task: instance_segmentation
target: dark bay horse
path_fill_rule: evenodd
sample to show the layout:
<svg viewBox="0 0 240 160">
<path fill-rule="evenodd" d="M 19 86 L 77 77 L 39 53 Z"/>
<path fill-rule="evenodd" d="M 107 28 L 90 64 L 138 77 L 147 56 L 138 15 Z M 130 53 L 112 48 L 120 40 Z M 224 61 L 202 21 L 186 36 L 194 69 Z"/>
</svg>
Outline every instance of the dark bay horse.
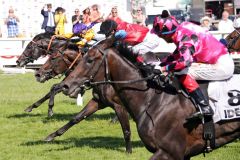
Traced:
<svg viewBox="0 0 240 160">
<path fill-rule="evenodd" d="M 43 33 L 36 35 L 28 44 L 21 55 L 20 56 L 17 60 L 16 62 L 19 67 L 23 67 L 29 63 L 34 61 L 38 59 L 39 57 L 48 55 L 49 54 L 50 54 L 57 49 L 67 44 L 68 42 L 66 39 L 58 37 L 58 39 L 55 35 L 48 33 Z"/>
<path fill-rule="evenodd" d="M 52 53 L 60 51 L 60 49 L 64 49 L 68 47 L 67 46 L 72 44 L 72 42 L 61 37 L 48 33 L 43 33 L 36 35 L 31 42 L 29 42 L 25 49 L 18 59 L 16 63 L 21 67 L 25 66 L 25 65 L 38 59 L 38 58 L 42 56 L 51 55 Z M 53 114 L 52 109 L 51 109 L 54 105 L 54 97 L 57 93 L 61 92 L 59 84 L 54 84 L 46 95 L 25 109 L 26 112 L 31 112 L 33 108 L 37 108 L 38 107 L 44 102 L 49 99 L 49 103 L 48 104 L 49 108 L 48 112 L 48 116 L 52 116 Z"/>
<path fill-rule="evenodd" d="M 227 49 L 228 47 L 229 52 L 239 52 L 240 50 L 240 29 L 236 29 L 228 35 L 225 39 L 227 44 Z"/>
<path fill-rule="evenodd" d="M 232 32 L 225 38 L 227 46 L 228 49 L 230 53 L 233 52 L 240 52 L 240 28 L 236 29 Z M 234 59 L 235 67 L 235 69 L 234 73 L 239 74 L 240 74 L 240 70 L 239 61 L 238 59 Z"/>
<path fill-rule="evenodd" d="M 128 153 L 132 153 L 131 140 L 131 134 L 129 121 L 127 112 L 121 104 L 119 99 L 111 85 L 101 87 L 97 87 L 93 89 L 93 97 L 83 109 L 70 121 L 65 125 L 44 139 L 47 141 L 52 141 L 55 137 L 60 136 L 73 126 L 91 115 L 97 111 L 105 108 L 109 106 L 114 110 L 118 118 L 121 125 L 125 140 L 126 144 L 126 150 Z M 50 55 L 48 59 L 42 67 L 38 71 L 36 74 L 37 79 L 42 82 L 52 78 L 60 74 L 64 73 L 75 67 L 81 59 L 83 55 L 79 51 L 77 45 L 71 45 L 73 46 L 68 46 L 68 48 L 64 50 L 60 53 L 61 52 L 56 52 Z M 70 96 L 74 97 L 77 92 Z"/>
<path fill-rule="evenodd" d="M 189 122 L 185 119 L 195 112 L 195 108 L 190 100 L 182 95 L 164 88 L 158 90 L 149 86 L 148 81 L 143 81 L 143 77 L 139 69 L 123 56 L 114 48 L 109 48 L 109 44 L 112 44 L 113 39 L 109 38 L 90 49 L 83 57 L 76 68 L 69 75 L 64 81 L 64 92 L 70 94 L 81 87 L 81 85 L 87 85 L 92 87 L 96 87 L 96 85 L 104 86 L 107 84 L 111 83 L 121 99 L 124 105 L 136 123 L 137 127 L 138 133 L 145 146 L 150 152 L 154 153 L 150 160 L 188 160 L 193 156 L 205 152 L 205 142 L 202 138 L 203 132 L 203 128 L 200 122 Z M 238 118 L 237 120 L 227 121 L 221 121 L 215 124 L 216 140 L 216 149 L 226 144 L 231 142 L 240 137 L 240 122 Z"/>
<path fill-rule="evenodd" d="M 45 138 L 46 141 L 52 141 L 56 136 L 60 136 L 64 133 L 70 128 L 84 119 L 88 117 L 97 111 L 105 108 L 109 106 L 114 110 L 117 116 L 122 127 L 123 132 L 126 145 L 126 150 L 128 153 L 132 153 L 131 140 L 131 134 L 129 122 L 128 115 L 125 109 L 121 105 L 121 103 L 118 97 L 114 91 L 111 85 L 109 85 L 102 87 L 97 87 L 93 89 L 93 97 L 83 109 L 70 121 L 65 125 L 56 131 Z M 81 60 L 82 56 L 79 52 L 78 47 L 73 45 L 73 46 L 69 47 L 61 53 L 57 52 L 49 56 L 49 58 L 43 66 L 39 70 L 36 74 L 38 79 L 43 82 L 58 75 L 69 71 L 70 67 L 73 68 L 78 64 L 79 60 Z M 75 96 L 76 93 L 71 96 Z"/>
<path fill-rule="evenodd" d="M 83 53 L 79 53 L 79 49 L 77 45 L 73 44 L 69 44 L 64 50 L 61 50 L 61 52 L 57 51 L 51 54 L 45 63 L 40 67 L 38 71 L 36 71 L 35 76 L 37 81 L 43 83 L 48 80 L 53 78 L 59 75 L 67 75 L 74 67 L 81 58 Z"/>
</svg>

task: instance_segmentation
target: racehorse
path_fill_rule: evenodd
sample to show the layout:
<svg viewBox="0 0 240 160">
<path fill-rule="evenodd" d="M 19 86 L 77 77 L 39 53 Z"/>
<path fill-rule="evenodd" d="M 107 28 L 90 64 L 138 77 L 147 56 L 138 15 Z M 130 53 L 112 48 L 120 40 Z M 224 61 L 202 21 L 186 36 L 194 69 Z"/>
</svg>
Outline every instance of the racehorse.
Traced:
<svg viewBox="0 0 240 160">
<path fill-rule="evenodd" d="M 126 145 L 126 150 L 128 153 L 132 153 L 131 140 L 131 134 L 129 122 L 128 115 L 125 109 L 121 105 L 121 103 L 118 97 L 114 91 L 111 85 L 109 85 L 102 87 L 97 87 L 93 89 L 93 97 L 83 109 L 70 121 L 65 125 L 45 138 L 46 141 L 52 141 L 56 136 L 60 136 L 73 126 L 94 113 L 99 110 L 105 108 L 109 106 L 114 110 L 117 116 L 122 127 L 123 132 Z M 49 58 L 43 66 L 39 70 L 37 73 L 37 77 L 43 81 L 63 73 L 70 70 L 71 66 L 74 68 L 78 62 L 83 57 L 79 52 L 78 48 L 73 46 L 63 51 L 63 56 L 59 51 L 49 56 Z M 53 74 L 50 77 L 49 73 Z"/>
<path fill-rule="evenodd" d="M 128 153 L 132 153 L 131 140 L 131 134 L 129 122 L 128 115 L 125 109 L 121 106 L 121 102 L 114 91 L 111 85 L 101 87 L 97 87 L 93 89 L 93 97 L 88 103 L 72 120 L 62 127 L 45 138 L 45 141 L 52 141 L 56 136 L 60 136 L 73 126 L 94 113 L 99 110 L 105 108 L 109 105 L 114 110 L 118 118 L 122 128 L 126 145 L 126 150 Z M 56 52 L 51 54 L 48 59 L 45 63 L 39 70 L 36 74 L 37 79 L 42 82 L 43 82 L 60 74 L 64 73 L 69 72 L 70 69 L 74 68 L 79 61 L 82 57 L 82 55 L 79 51 L 77 45 L 71 45 L 73 46 L 68 46 L 68 48 L 60 52 Z M 30 111 L 34 108 L 29 108 Z M 73 97 L 76 95 L 69 95 Z"/>
<path fill-rule="evenodd" d="M 240 50 L 240 29 L 238 29 L 240 28 L 236 29 L 232 32 L 225 38 L 227 47 L 230 53 L 231 52 L 239 52 Z M 235 66 L 235 70 L 234 73 L 239 74 L 240 74 L 240 68 L 239 64 L 238 59 L 234 59 Z"/>
<path fill-rule="evenodd" d="M 31 62 L 32 62 L 42 56 L 50 55 L 50 54 L 61 50 L 58 49 L 63 49 L 67 47 L 71 41 L 64 39 L 66 38 L 57 37 L 54 35 L 50 33 L 46 32 L 47 33 L 42 33 L 35 36 L 32 41 L 28 44 L 23 52 L 16 62 L 18 66 L 22 67 Z M 37 108 L 38 107 L 44 102 L 48 99 L 50 99 L 49 100 L 48 107 L 49 105 L 48 115 L 49 117 L 53 115 L 52 109 L 51 109 L 54 105 L 54 97 L 57 93 L 61 91 L 59 85 L 60 84 L 54 84 L 46 95 L 25 109 L 26 112 L 31 112 L 33 108 Z"/>
<path fill-rule="evenodd" d="M 236 52 L 240 51 L 240 29 L 236 29 L 228 35 L 225 39 L 227 41 L 226 44 L 227 42 L 227 47 L 230 53 L 231 52 Z"/>
<path fill-rule="evenodd" d="M 63 75 L 67 75 L 74 66 L 82 56 L 82 53 L 83 52 L 79 53 L 79 49 L 77 45 L 73 44 L 69 44 L 67 48 L 63 50 L 52 53 L 47 60 L 39 69 L 35 74 L 35 76 L 37 81 L 42 83 L 45 82 L 45 81 L 55 77 L 58 75 L 62 74 Z"/>
<path fill-rule="evenodd" d="M 106 39 L 90 49 L 83 57 L 76 68 L 69 75 L 63 82 L 64 92 L 70 94 L 73 92 L 82 88 L 82 86 L 95 87 L 98 85 L 112 84 L 115 90 L 119 95 L 124 105 L 136 123 L 137 127 L 138 133 L 145 146 L 150 152 L 154 153 L 150 160 L 188 160 L 193 156 L 205 152 L 205 142 L 202 138 L 203 132 L 203 128 L 200 121 L 186 121 L 186 118 L 196 112 L 195 108 L 192 102 L 182 94 L 178 94 L 173 90 L 168 90 L 168 87 L 157 89 L 150 86 L 137 67 L 134 65 L 114 48 L 110 46 L 113 42 L 112 37 Z M 229 121 L 221 121 L 214 124 L 216 141 L 215 148 L 218 148 L 226 144 L 231 142 L 240 137 L 240 121 L 237 119 Z"/>
<path fill-rule="evenodd" d="M 35 36 L 28 44 L 23 52 L 17 60 L 16 62 L 19 67 L 23 67 L 29 63 L 32 62 L 42 56 L 45 56 L 52 53 L 54 51 L 63 46 L 67 44 L 68 42 L 66 39 L 58 37 L 58 38 L 54 35 L 50 33 L 46 32 L 47 33 L 42 33 Z"/>
</svg>

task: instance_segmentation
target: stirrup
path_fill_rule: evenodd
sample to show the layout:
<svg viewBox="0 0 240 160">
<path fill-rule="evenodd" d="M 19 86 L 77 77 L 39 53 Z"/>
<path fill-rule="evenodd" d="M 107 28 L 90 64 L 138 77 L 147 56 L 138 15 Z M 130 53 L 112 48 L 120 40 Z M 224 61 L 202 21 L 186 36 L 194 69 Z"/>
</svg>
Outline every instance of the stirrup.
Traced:
<svg viewBox="0 0 240 160">
<path fill-rule="evenodd" d="M 204 115 L 199 111 L 195 113 L 194 113 L 185 119 L 188 120 L 192 120 L 195 119 L 193 120 L 199 119 L 203 119 L 204 117 Z"/>
<path fill-rule="evenodd" d="M 212 114 L 204 114 L 204 113 L 200 111 L 196 111 L 198 112 L 192 114 L 192 115 L 187 118 L 187 120 L 194 119 L 203 119 L 204 117 L 209 118 L 207 117 L 211 117 L 214 115 Z"/>
</svg>

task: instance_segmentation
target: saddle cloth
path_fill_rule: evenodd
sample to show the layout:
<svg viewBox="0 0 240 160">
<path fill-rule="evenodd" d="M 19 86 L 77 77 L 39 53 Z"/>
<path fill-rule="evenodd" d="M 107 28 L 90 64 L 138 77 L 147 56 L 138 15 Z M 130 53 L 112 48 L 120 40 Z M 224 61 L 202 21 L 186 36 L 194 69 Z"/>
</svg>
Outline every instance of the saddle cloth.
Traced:
<svg viewBox="0 0 240 160">
<path fill-rule="evenodd" d="M 209 84 L 208 89 L 209 101 L 210 105 L 214 111 L 214 115 L 213 118 L 214 122 L 217 122 L 223 120 L 228 120 L 238 118 L 240 118 L 240 74 L 236 75 L 233 75 L 230 79 L 222 81 L 211 81 Z"/>
</svg>

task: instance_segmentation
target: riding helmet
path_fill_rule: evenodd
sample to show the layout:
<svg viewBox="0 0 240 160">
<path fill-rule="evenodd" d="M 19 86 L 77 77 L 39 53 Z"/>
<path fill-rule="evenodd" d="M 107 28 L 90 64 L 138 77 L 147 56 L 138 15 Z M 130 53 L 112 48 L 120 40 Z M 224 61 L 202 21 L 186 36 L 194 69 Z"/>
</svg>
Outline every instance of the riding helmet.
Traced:
<svg viewBox="0 0 240 160">
<path fill-rule="evenodd" d="M 174 33 L 176 30 L 176 29 L 179 25 L 175 18 L 171 16 L 169 17 L 163 18 L 159 16 L 156 16 L 153 23 L 153 27 L 152 31 L 158 35 L 160 36 L 162 35 L 166 35 Z"/>
<path fill-rule="evenodd" d="M 107 20 L 103 22 L 102 23 L 100 27 L 100 32 L 99 30 L 98 34 L 105 34 L 107 38 L 111 33 L 112 31 L 116 31 L 118 24 L 113 20 Z"/>
</svg>

